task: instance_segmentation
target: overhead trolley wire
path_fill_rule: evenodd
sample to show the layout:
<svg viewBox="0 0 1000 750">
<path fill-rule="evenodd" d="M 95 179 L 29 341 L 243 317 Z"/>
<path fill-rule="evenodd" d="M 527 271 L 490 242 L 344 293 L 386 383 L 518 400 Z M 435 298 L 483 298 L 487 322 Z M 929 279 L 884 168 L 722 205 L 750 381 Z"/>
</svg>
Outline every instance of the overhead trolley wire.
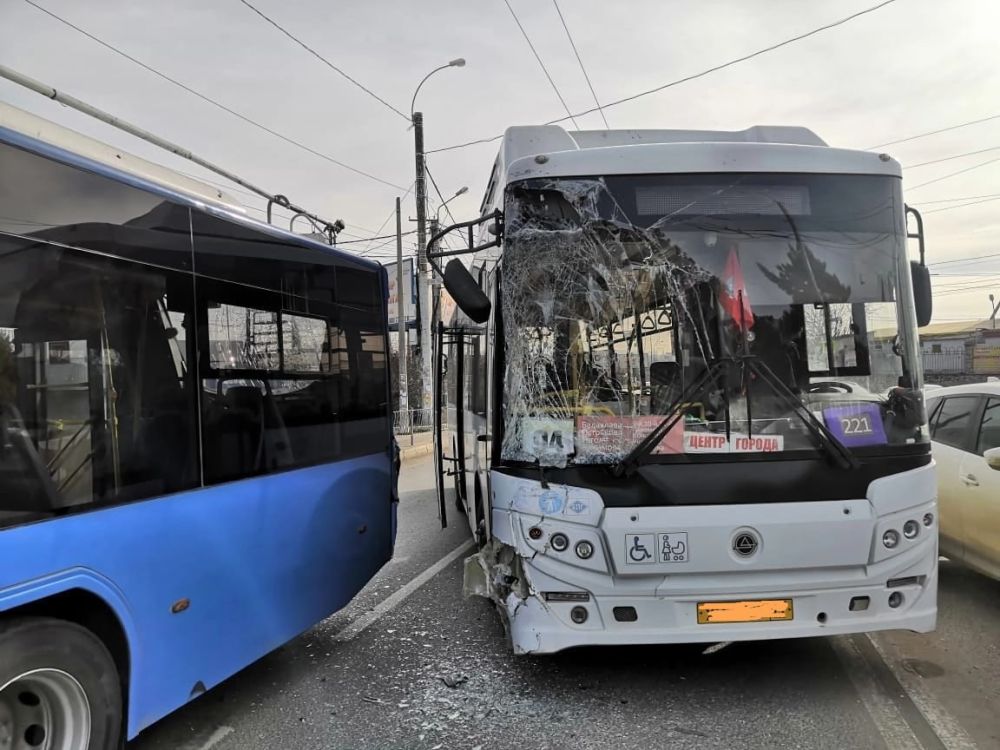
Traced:
<svg viewBox="0 0 1000 750">
<path fill-rule="evenodd" d="M 411 118 L 338 67 L 257 8 L 247 0 L 238 0 L 245 6 L 265 21 L 327 66 L 367 94 L 392 111 L 409 122 Z"/>
<path fill-rule="evenodd" d="M 973 125 L 997 119 L 1000 119 L 1000 114 L 996 114 L 991 116 L 965 122 L 935 130 L 930 131 L 867 147 L 865 150 L 871 150 L 901 143 L 907 142 Z"/>
<path fill-rule="evenodd" d="M 968 201 L 972 201 L 980 199 L 1000 197 L 1000 193 L 993 194 L 989 194 L 942 199 L 930 200 L 921 201 L 919 204 L 913 204 L 919 206 L 942 203 Z"/>
<path fill-rule="evenodd" d="M 603 110 L 692 81 L 768 53 L 847 23 L 862 16 L 876 11 L 897 1 L 895 0 L 884 0 L 879 3 L 835 21 L 739 57 L 701 71 L 636 94 L 607 103 L 601 106 Z M 453 150 L 483 143 L 489 143 L 500 139 L 504 136 L 501 134 L 493 137 L 474 140 L 441 148 L 429 150 L 425 153 L 434 153 Z M 557 124 L 573 117 L 579 117 L 597 111 L 596 107 L 561 118 L 550 121 L 544 124 Z"/>
<path fill-rule="evenodd" d="M 579 127 L 567 104 L 530 39 L 509 1 L 505 0 L 504 1 L 534 56 L 568 115 L 568 119 L 572 120 L 575 127 Z"/>
<path fill-rule="evenodd" d="M 995 162 L 1000 161 L 1000 156 L 948 174 L 919 184 L 914 186 L 910 186 L 905 189 L 909 192 L 919 188 L 948 179 L 955 176 L 986 166 Z"/>
<path fill-rule="evenodd" d="M 28 4 L 106 48 L 162 79 L 180 88 L 204 101 L 285 142 L 324 160 L 364 177 L 392 188 L 402 190 L 403 187 L 345 163 L 335 158 L 323 153 L 266 126 L 171 77 L 123 51 L 31 0 L 23 0 Z"/>
<path fill-rule="evenodd" d="M 591 81 L 567 24 L 562 13 L 557 0 L 553 0 L 554 6 L 573 50 L 575 56 L 603 121 L 606 129 L 610 129 L 609 125 Z"/>
<path fill-rule="evenodd" d="M 996 146 L 965 153 L 953 155 L 932 160 L 916 164 L 909 165 L 905 165 L 903 169 L 913 169 L 969 156 L 976 155 L 993 151 L 1000 150 L 1000 146 Z"/>
<path fill-rule="evenodd" d="M 952 210 L 994 201 L 1000 200 L 1000 196 L 991 197 L 950 206 L 924 211 L 923 214 L 931 214 L 939 212 Z"/>
</svg>

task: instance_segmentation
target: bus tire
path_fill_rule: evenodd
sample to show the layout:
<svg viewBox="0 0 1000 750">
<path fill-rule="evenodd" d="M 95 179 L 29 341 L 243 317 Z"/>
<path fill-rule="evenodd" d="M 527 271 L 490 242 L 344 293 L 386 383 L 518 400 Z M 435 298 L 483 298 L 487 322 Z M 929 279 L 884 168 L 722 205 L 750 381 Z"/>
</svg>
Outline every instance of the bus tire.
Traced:
<svg viewBox="0 0 1000 750">
<path fill-rule="evenodd" d="M 106 646 L 90 631 L 74 623 L 52 618 L 28 617 L 0 621 L 0 748 L 22 743 L 71 750 L 115 750 L 120 747 L 123 710 L 120 680 L 116 665 Z"/>
</svg>

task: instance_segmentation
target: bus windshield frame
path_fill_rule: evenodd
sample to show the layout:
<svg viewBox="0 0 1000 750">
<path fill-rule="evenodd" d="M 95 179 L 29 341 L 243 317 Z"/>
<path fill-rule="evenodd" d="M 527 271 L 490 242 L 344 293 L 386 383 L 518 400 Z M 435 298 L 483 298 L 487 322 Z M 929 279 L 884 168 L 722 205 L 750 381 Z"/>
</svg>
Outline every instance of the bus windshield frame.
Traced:
<svg viewBox="0 0 1000 750">
<path fill-rule="evenodd" d="M 852 455 L 867 457 L 927 452 L 928 448 L 899 178 L 880 175 L 742 173 L 537 178 L 508 185 L 500 308 L 505 332 L 501 461 L 552 467 L 618 463 L 675 410 L 677 423 L 643 461 L 684 462 L 807 458 L 830 452 L 828 442 L 793 411 L 790 394 Z M 713 373 L 696 393 L 687 391 L 711 366 Z"/>
</svg>

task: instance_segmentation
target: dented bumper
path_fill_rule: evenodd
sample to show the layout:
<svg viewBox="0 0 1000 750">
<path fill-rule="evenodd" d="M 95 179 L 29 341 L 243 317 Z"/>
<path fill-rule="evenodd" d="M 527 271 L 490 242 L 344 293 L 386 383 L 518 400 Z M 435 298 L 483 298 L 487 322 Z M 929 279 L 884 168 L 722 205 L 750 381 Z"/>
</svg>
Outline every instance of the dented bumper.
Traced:
<svg viewBox="0 0 1000 750">
<path fill-rule="evenodd" d="M 867 498 L 850 501 L 717 506 L 678 506 L 635 509 L 604 509 L 596 492 L 553 485 L 545 489 L 528 480 L 494 475 L 491 542 L 466 562 L 466 594 L 490 597 L 504 614 L 515 653 L 550 653 L 574 646 L 706 642 L 803 637 L 898 629 L 926 632 L 936 627 L 937 533 L 935 497 L 927 497 L 927 477 L 919 470 L 874 482 Z M 699 605 L 758 600 L 787 602 L 787 619 L 735 622 L 699 619 Z M 921 533 L 889 550 L 881 543 L 884 532 L 919 518 Z M 745 535 L 755 542 L 749 552 L 739 549 Z"/>
</svg>

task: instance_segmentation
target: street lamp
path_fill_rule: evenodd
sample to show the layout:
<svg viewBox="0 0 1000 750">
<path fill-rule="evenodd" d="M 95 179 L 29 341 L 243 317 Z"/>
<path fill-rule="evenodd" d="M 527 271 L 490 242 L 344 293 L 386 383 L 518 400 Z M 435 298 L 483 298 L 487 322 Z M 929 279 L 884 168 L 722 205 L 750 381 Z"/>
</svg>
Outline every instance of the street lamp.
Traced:
<svg viewBox="0 0 1000 750">
<path fill-rule="evenodd" d="M 436 223 L 440 225 L 440 212 L 446 205 L 456 198 L 468 192 L 468 186 L 463 186 L 452 196 L 439 205 L 436 212 Z"/>
<path fill-rule="evenodd" d="M 465 58 L 457 58 L 430 71 L 418 84 L 411 100 L 411 121 L 414 129 L 415 147 L 415 190 L 417 229 L 417 253 L 419 282 L 420 336 L 422 387 L 422 408 L 431 410 L 433 403 L 432 389 L 431 316 L 430 280 L 428 274 L 426 248 L 426 208 L 425 159 L 423 139 L 423 117 L 421 112 L 415 111 L 416 98 L 423 84 L 435 73 L 448 68 L 465 66 Z"/>
</svg>

